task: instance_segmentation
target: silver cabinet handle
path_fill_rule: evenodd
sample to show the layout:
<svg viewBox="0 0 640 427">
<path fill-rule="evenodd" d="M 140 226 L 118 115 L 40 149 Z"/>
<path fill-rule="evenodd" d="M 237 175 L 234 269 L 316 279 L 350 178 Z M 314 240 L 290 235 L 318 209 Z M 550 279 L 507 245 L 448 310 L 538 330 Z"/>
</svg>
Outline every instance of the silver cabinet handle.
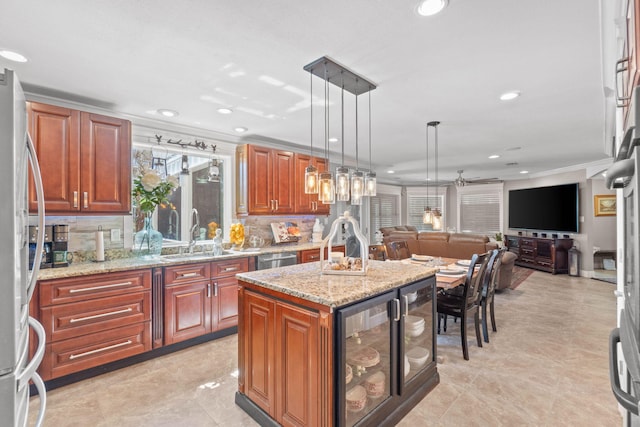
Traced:
<svg viewBox="0 0 640 427">
<path fill-rule="evenodd" d="M 211 284 L 209 283 L 207 283 L 207 298 L 210 298 L 211 296 Z"/>
<path fill-rule="evenodd" d="M 132 344 L 132 340 L 126 340 L 128 341 L 108 346 L 90 351 L 78 354 L 71 354 L 68 358 L 72 360 L 77 358 L 86 356 L 102 352 L 121 347 L 126 346 Z"/>
<path fill-rule="evenodd" d="M 271 211 L 274 211 L 274 200 L 272 200 L 270 201 L 271 205 Z"/>
<path fill-rule="evenodd" d="M 403 313 L 403 317 L 406 317 L 407 313 L 408 315 L 409 308 L 409 304 L 408 297 L 409 296 L 405 295 L 402 297 L 404 298 L 405 306 L 405 312 Z"/>
<path fill-rule="evenodd" d="M 236 271 L 240 269 L 237 267 L 226 267 L 225 269 L 224 267 L 224 272 Z"/>
<path fill-rule="evenodd" d="M 78 191 L 74 191 L 73 194 L 73 207 L 76 208 L 78 207 Z"/>
<path fill-rule="evenodd" d="M 70 319 L 69 323 L 74 323 L 83 321 L 87 320 L 91 320 L 104 317 L 120 314 L 130 312 L 134 311 L 133 310 L 133 309 L 129 307 L 130 308 L 109 312 L 95 315 L 82 317 L 80 318 L 74 318 Z"/>
<path fill-rule="evenodd" d="M 84 192 L 83 195 L 83 206 L 84 208 L 88 208 L 88 192 Z"/>
<path fill-rule="evenodd" d="M 396 311 L 394 321 L 399 321 L 400 319 L 400 300 L 396 298 L 397 299 L 393 299 L 394 302 L 396 306 Z"/>
<path fill-rule="evenodd" d="M 275 201 L 275 211 L 278 211 L 279 209 L 279 204 L 277 198 Z"/>
<path fill-rule="evenodd" d="M 216 282 L 214 282 L 214 296 L 217 297 L 218 295 L 218 283 Z"/>
<path fill-rule="evenodd" d="M 620 59 L 616 62 L 615 67 L 615 93 L 616 107 L 625 107 L 629 105 L 628 101 L 631 99 L 631 96 L 621 96 L 618 83 L 619 79 L 619 75 L 623 72 L 628 70 L 629 57 Z"/>
<path fill-rule="evenodd" d="M 198 273 L 196 272 L 193 272 L 189 273 L 185 273 L 180 275 L 181 278 L 186 278 L 198 276 Z"/>
<path fill-rule="evenodd" d="M 132 285 L 132 282 L 128 281 L 127 282 L 119 283 L 112 284 L 99 286 L 83 288 L 73 289 L 70 290 L 69 293 L 73 293 L 86 292 L 103 289 L 105 289 L 124 286 L 128 286 Z"/>
</svg>

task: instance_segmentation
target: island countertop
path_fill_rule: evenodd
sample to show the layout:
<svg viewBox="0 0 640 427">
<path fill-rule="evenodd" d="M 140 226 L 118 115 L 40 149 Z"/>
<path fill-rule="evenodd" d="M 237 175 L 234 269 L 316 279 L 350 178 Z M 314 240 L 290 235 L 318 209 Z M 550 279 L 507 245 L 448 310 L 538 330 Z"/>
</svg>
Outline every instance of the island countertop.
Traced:
<svg viewBox="0 0 640 427">
<path fill-rule="evenodd" d="M 240 280 L 279 292 L 313 302 L 324 305 L 333 309 L 377 295 L 391 289 L 435 275 L 436 268 L 412 264 L 407 264 L 395 261 L 381 261 L 369 260 L 367 275 L 359 276 L 320 274 L 320 262 L 315 262 L 237 274 Z"/>
</svg>

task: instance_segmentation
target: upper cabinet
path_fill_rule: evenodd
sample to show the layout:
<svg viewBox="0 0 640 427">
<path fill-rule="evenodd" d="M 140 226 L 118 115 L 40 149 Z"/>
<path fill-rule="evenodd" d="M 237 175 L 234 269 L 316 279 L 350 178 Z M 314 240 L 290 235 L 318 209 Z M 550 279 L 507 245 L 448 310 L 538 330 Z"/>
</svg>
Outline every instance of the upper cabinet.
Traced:
<svg viewBox="0 0 640 427">
<path fill-rule="evenodd" d="M 236 187 L 236 215 L 252 215 L 309 214 L 328 215 L 330 211 L 330 206 L 318 202 L 317 195 L 304 194 L 304 176 L 306 167 L 311 163 L 321 172 L 326 169 L 325 159 L 310 156 L 291 152 L 252 145 L 243 145 L 238 147 L 236 151 L 237 172 Z"/>
<path fill-rule="evenodd" d="M 640 9 L 638 0 L 627 0 L 625 4 L 624 16 L 623 27 L 620 32 L 623 34 L 624 45 L 622 48 L 622 57 L 616 62 L 616 76 L 615 89 L 616 105 L 623 108 L 623 116 L 626 123 L 633 91 L 634 87 L 640 84 L 640 56 L 637 51 L 640 44 Z"/>
<path fill-rule="evenodd" d="M 297 213 L 307 213 L 321 215 L 330 215 L 330 205 L 321 203 L 318 199 L 318 194 L 306 194 L 304 191 L 304 180 L 306 168 L 311 164 L 316 167 L 319 173 L 327 170 L 326 160 L 323 158 L 313 157 L 309 155 L 296 153 L 294 157 L 295 165 L 295 209 Z"/>
<path fill-rule="evenodd" d="M 102 214 L 129 213 L 131 206 L 131 126 L 129 121 L 40 103 L 29 102 L 27 106 L 29 126 L 29 131 L 35 146 L 43 181 L 45 204 L 45 212 L 50 213 L 64 214 L 95 213 Z M 34 184 L 30 178 L 29 207 L 32 212 L 37 209 Z"/>
</svg>

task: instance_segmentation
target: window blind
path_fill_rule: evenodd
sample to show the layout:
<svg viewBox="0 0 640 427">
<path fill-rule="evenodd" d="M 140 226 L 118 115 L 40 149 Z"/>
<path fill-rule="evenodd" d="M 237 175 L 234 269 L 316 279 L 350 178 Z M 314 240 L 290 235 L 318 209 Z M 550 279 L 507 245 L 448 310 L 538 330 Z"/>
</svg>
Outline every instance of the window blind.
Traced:
<svg viewBox="0 0 640 427">
<path fill-rule="evenodd" d="M 419 230 L 432 230 L 432 225 L 423 224 L 423 214 L 425 207 L 429 206 L 432 209 L 439 208 L 444 219 L 445 213 L 443 207 L 443 196 L 439 195 L 408 195 L 408 224 L 414 226 Z"/>
<path fill-rule="evenodd" d="M 400 196 L 391 194 L 378 194 L 370 198 L 370 222 L 372 232 L 376 232 L 382 227 L 388 227 L 398 225 L 400 224 L 399 212 Z"/>
<path fill-rule="evenodd" d="M 502 207 L 502 193 L 499 191 L 476 192 L 462 193 L 459 197 L 459 216 L 460 231 L 464 232 L 484 234 L 491 236 L 502 231 L 501 217 Z"/>
</svg>

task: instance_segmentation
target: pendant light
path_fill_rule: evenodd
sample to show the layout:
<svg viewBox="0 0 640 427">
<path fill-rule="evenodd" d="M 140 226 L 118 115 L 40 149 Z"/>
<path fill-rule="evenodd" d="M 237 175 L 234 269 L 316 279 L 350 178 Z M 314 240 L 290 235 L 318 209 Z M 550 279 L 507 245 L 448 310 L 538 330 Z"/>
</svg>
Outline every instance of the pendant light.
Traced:
<svg viewBox="0 0 640 427">
<path fill-rule="evenodd" d="M 183 175 L 188 175 L 190 174 L 189 170 L 189 166 L 188 157 L 186 154 L 182 154 L 181 161 L 181 169 L 180 174 Z"/>
<path fill-rule="evenodd" d="M 355 148 L 356 170 L 353 172 L 351 180 L 351 205 L 361 205 L 364 192 L 364 175 L 362 171 L 359 171 L 359 144 L 358 121 L 358 95 L 356 95 L 355 102 Z M 356 88 L 359 80 L 356 77 Z"/>
<path fill-rule="evenodd" d="M 318 171 L 316 167 L 312 164 L 313 156 L 313 69 L 310 72 L 310 128 L 310 143 L 311 147 L 309 164 L 305 170 L 305 186 L 304 190 L 305 194 L 318 194 Z"/>
<path fill-rule="evenodd" d="M 211 159 L 209 160 L 208 171 L 208 175 L 207 182 L 219 183 L 220 181 L 220 176 L 219 163 L 217 159 Z"/>
<path fill-rule="evenodd" d="M 376 196 L 377 192 L 377 182 L 376 173 L 372 170 L 371 153 L 371 139 L 372 141 L 371 132 L 371 90 L 369 90 L 369 104 L 368 109 L 369 115 L 368 119 L 369 129 L 369 172 L 365 175 L 364 184 L 365 185 L 364 194 L 366 196 Z"/>
<path fill-rule="evenodd" d="M 441 123 L 438 121 L 433 121 L 428 123 L 428 126 L 434 127 L 435 133 L 435 173 L 436 191 L 438 184 L 438 125 Z M 442 215 L 440 210 L 437 206 L 433 212 L 433 222 L 432 226 L 433 230 L 442 230 Z M 437 197 L 437 190 L 436 195 Z"/>
<path fill-rule="evenodd" d="M 344 158 L 344 106 L 344 72 L 341 70 L 341 144 L 342 148 L 341 153 L 342 157 L 341 160 L 341 165 L 336 170 L 336 192 L 338 201 L 349 201 L 350 194 L 349 171 L 345 165 Z"/>
<path fill-rule="evenodd" d="M 324 172 L 319 175 L 319 200 L 325 204 L 335 204 L 335 181 L 328 167 L 329 163 L 329 145 L 328 141 L 329 133 L 329 93 L 328 82 L 327 63 L 325 60 L 324 65 L 325 95 L 325 124 L 324 131 L 325 153 L 325 157 L 327 168 Z"/>
<path fill-rule="evenodd" d="M 429 149 L 428 130 L 429 126 L 427 123 L 426 130 L 426 191 L 426 206 L 423 213 L 423 223 L 427 225 L 433 224 L 433 214 L 431 209 L 429 206 Z"/>
</svg>

